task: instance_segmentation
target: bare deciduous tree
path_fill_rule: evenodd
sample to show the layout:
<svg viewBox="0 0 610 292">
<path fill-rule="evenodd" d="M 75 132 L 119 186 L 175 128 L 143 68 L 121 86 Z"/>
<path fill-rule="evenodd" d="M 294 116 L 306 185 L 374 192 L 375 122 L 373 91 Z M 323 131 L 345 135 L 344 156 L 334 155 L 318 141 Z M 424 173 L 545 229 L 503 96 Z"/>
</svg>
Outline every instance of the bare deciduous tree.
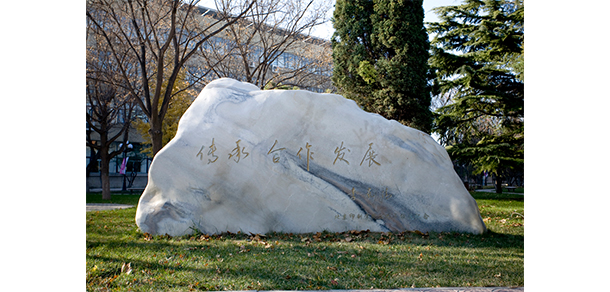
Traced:
<svg viewBox="0 0 610 292">
<path fill-rule="evenodd" d="M 252 83 L 261 88 L 272 88 L 280 84 L 293 86 L 326 88 L 330 87 L 330 76 L 332 61 L 330 43 L 310 36 L 313 28 L 327 21 L 326 14 L 330 7 L 330 3 L 321 1 L 275 0 L 259 0 L 242 18 L 231 25 L 216 38 L 211 39 L 201 47 L 201 52 L 208 68 L 218 77 L 231 77 Z M 218 6 L 219 11 L 227 11 L 227 6 Z M 242 7 L 248 3 L 241 3 Z M 220 1 L 220 5 L 226 4 Z"/>
<path fill-rule="evenodd" d="M 120 80 L 116 85 L 125 89 L 134 97 L 139 107 L 149 120 L 153 154 L 157 153 L 162 147 L 162 124 L 172 97 L 188 88 L 175 88 L 175 83 L 180 71 L 206 41 L 237 21 L 247 13 L 257 0 L 252 0 L 243 5 L 243 10 L 237 14 L 223 13 L 223 17 L 211 23 L 203 22 L 199 14 L 198 1 L 160 0 L 88 0 L 86 13 L 91 32 L 100 36 L 108 48 L 108 53 L 118 65 Z M 132 78 L 129 70 L 137 70 L 136 78 Z M 226 7 L 232 7 L 230 0 L 225 0 Z M 191 82 L 191 86 L 196 82 Z"/>
<path fill-rule="evenodd" d="M 124 151 L 128 136 L 131 119 L 134 108 L 134 99 L 130 92 L 119 86 L 120 82 L 117 65 L 109 55 L 103 46 L 88 46 L 87 51 L 87 79 L 86 87 L 87 109 L 86 117 L 87 125 L 87 146 L 96 152 L 91 163 L 97 163 L 97 157 L 101 159 L 100 172 L 102 187 L 102 198 L 108 201 L 111 197 L 109 175 L 109 164 L 112 159 Z M 111 144 L 122 137 L 123 145 L 120 149 L 110 151 Z M 95 35 L 87 35 L 88 42 L 95 42 Z M 99 135 L 99 139 L 93 139 L 91 135 L 93 131 Z M 130 69 L 125 71 L 131 75 Z"/>
</svg>

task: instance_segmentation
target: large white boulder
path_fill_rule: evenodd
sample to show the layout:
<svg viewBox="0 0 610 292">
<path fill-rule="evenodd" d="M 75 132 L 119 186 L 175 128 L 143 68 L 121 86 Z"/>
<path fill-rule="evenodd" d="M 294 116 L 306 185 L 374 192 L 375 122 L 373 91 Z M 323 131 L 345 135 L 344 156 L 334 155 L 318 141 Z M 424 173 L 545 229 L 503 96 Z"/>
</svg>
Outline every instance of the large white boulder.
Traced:
<svg viewBox="0 0 610 292">
<path fill-rule="evenodd" d="M 150 168 L 148 184 L 140 199 L 135 220 L 142 232 L 175 236 L 191 233 L 194 228 L 204 233 L 238 232 L 265 233 L 272 231 L 298 233 L 316 232 L 325 230 L 333 232 L 352 230 L 391 231 L 452 231 L 482 233 L 486 230 L 476 203 L 456 174 L 446 151 L 427 134 L 362 110 L 353 101 L 338 95 L 284 90 L 262 91 L 253 85 L 229 79 L 219 79 L 206 86 L 181 119 L 176 137 L 156 155 Z"/>
</svg>

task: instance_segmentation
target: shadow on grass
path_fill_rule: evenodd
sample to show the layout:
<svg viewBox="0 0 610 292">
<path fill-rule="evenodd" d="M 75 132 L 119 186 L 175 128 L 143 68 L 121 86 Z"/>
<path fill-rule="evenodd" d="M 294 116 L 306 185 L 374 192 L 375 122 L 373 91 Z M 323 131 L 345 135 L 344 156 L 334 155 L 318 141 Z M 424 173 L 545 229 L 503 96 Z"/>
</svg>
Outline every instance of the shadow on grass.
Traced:
<svg viewBox="0 0 610 292">
<path fill-rule="evenodd" d="M 524 195 L 506 194 L 501 194 L 485 192 L 478 192 L 474 191 L 476 192 L 470 192 L 474 199 L 479 200 L 491 200 L 512 201 L 518 201 L 523 202 L 524 200 Z"/>
<path fill-rule="evenodd" d="M 407 287 L 413 283 L 425 283 L 433 278 L 447 278 L 447 271 L 454 271 L 466 279 L 475 278 L 488 274 L 489 264 L 523 259 L 515 249 L 502 250 L 508 248 L 522 249 L 522 236 L 509 236 L 490 232 L 480 236 L 452 233 L 406 236 L 392 240 L 392 234 L 383 237 L 376 233 L 370 233 L 366 239 L 337 243 L 334 239 L 345 238 L 345 234 L 323 233 L 321 242 L 302 241 L 312 239 L 312 234 L 291 235 L 287 234 L 273 234 L 261 241 L 248 241 L 247 235 L 216 235 L 205 240 L 193 239 L 179 239 L 157 236 L 146 242 L 143 236 L 131 241 L 117 240 L 97 243 L 88 241 L 88 250 L 102 245 L 104 250 L 115 250 L 113 254 L 87 254 L 87 260 L 107 262 L 112 268 L 107 274 L 88 277 L 92 282 L 99 281 L 99 277 L 110 277 L 120 274 L 120 265 L 124 262 L 130 262 L 138 275 L 149 274 L 156 279 L 155 285 L 166 287 L 196 288 L 206 290 L 221 290 L 228 287 L 224 283 L 233 283 L 233 288 L 259 290 L 328 289 L 367 289 L 371 287 Z M 375 240 L 390 240 L 386 245 L 373 242 L 371 238 Z M 333 279 L 353 279 L 347 283 Z M 478 263 L 475 258 L 488 258 Z M 515 242 L 517 247 L 505 242 Z M 273 243 L 270 249 L 267 243 Z"/>
</svg>

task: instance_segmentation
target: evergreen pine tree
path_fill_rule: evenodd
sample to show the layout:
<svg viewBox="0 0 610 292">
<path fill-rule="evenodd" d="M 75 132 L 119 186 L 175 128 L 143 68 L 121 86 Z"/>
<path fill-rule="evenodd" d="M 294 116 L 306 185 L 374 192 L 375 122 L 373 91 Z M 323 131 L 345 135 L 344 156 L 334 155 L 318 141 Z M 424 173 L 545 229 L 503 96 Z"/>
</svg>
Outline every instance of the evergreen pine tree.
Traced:
<svg viewBox="0 0 610 292">
<path fill-rule="evenodd" d="M 353 99 L 366 111 L 377 113 L 387 118 L 396 120 L 403 124 L 430 133 L 433 115 L 429 109 L 431 100 L 427 80 L 428 67 L 427 65 L 429 44 L 427 34 L 423 24 L 424 15 L 421 1 L 397 0 L 337 0 L 333 19 L 335 30 L 332 41 L 334 67 L 333 83 L 345 97 Z"/>
<path fill-rule="evenodd" d="M 375 72 L 371 72 L 370 76 L 361 77 L 358 73 L 361 64 L 369 64 L 374 58 L 370 36 L 372 31 L 372 24 L 370 18 L 373 11 L 373 0 L 337 0 L 336 3 L 333 18 L 333 24 L 335 31 L 331 40 L 333 61 L 333 73 L 332 80 L 334 84 L 345 97 L 355 100 L 358 104 L 366 110 L 370 110 L 371 106 L 368 105 L 367 100 L 371 90 L 368 85 L 367 81 L 375 80 L 376 76 Z"/>
<path fill-rule="evenodd" d="M 441 135 L 441 143 L 445 144 L 453 160 L 474 165 L 477 172 L 488 171 L 496 176 L 496 191 L 500 193 L 502 180 L 508 171 L 523 172 L 524 142 L 524 127 L 523 112 L 524 99 L 523 66 L 524 12 L 522 0 L 465 0 L 462 5 L 442 7 L 435 9 L 441 20 L 439 23 L 430 23 L 429 32 L 436 34 L 432 42 L 432 55 L 430 59 L 430 65 L 436 76 L 434 93 L 443 96 L 450 96 L 450 102 L 436 111 L 438 115 L 435 121 L 435 131 Z"/>
</svg>

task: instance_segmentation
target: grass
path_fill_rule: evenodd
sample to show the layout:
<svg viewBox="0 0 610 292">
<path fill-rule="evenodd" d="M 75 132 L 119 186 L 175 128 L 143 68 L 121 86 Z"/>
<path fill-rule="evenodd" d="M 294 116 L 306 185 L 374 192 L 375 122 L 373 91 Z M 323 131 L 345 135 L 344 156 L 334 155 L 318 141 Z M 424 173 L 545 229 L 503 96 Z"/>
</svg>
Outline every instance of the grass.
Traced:
<svg viewBox="0 0 610 292">
<path fill-rule="evenodd" d="M 434 233 L 424 234 L 413 232 L 395 233 L 349 232 L 339 233 L 295 234 L 273 233 L 265 235 L 225 234 L 211 236 L 200 234 L 179 237 L 153 236 L 140 233 L 134 222 L 135 208 L 118 210 L 87 212 L 87 231 L 86 278 L 88 291 L 148 291 L 152 290 L 175 291 L 219 290 L 281 290 L 374 289 L 413 287 L 524 286 L 524 251 L 523 196 L 477 192 L 473 193 L 489 231 L 482 235 L 451 233 Z M 113 195 L 111 202 L 137 205 L 138 195 Z M 104 202 L 99 194 L 87 195 L 87 202 Z M 121 269 L 128 262 L 132 271 L 126 268 Z"/>
</svg>

